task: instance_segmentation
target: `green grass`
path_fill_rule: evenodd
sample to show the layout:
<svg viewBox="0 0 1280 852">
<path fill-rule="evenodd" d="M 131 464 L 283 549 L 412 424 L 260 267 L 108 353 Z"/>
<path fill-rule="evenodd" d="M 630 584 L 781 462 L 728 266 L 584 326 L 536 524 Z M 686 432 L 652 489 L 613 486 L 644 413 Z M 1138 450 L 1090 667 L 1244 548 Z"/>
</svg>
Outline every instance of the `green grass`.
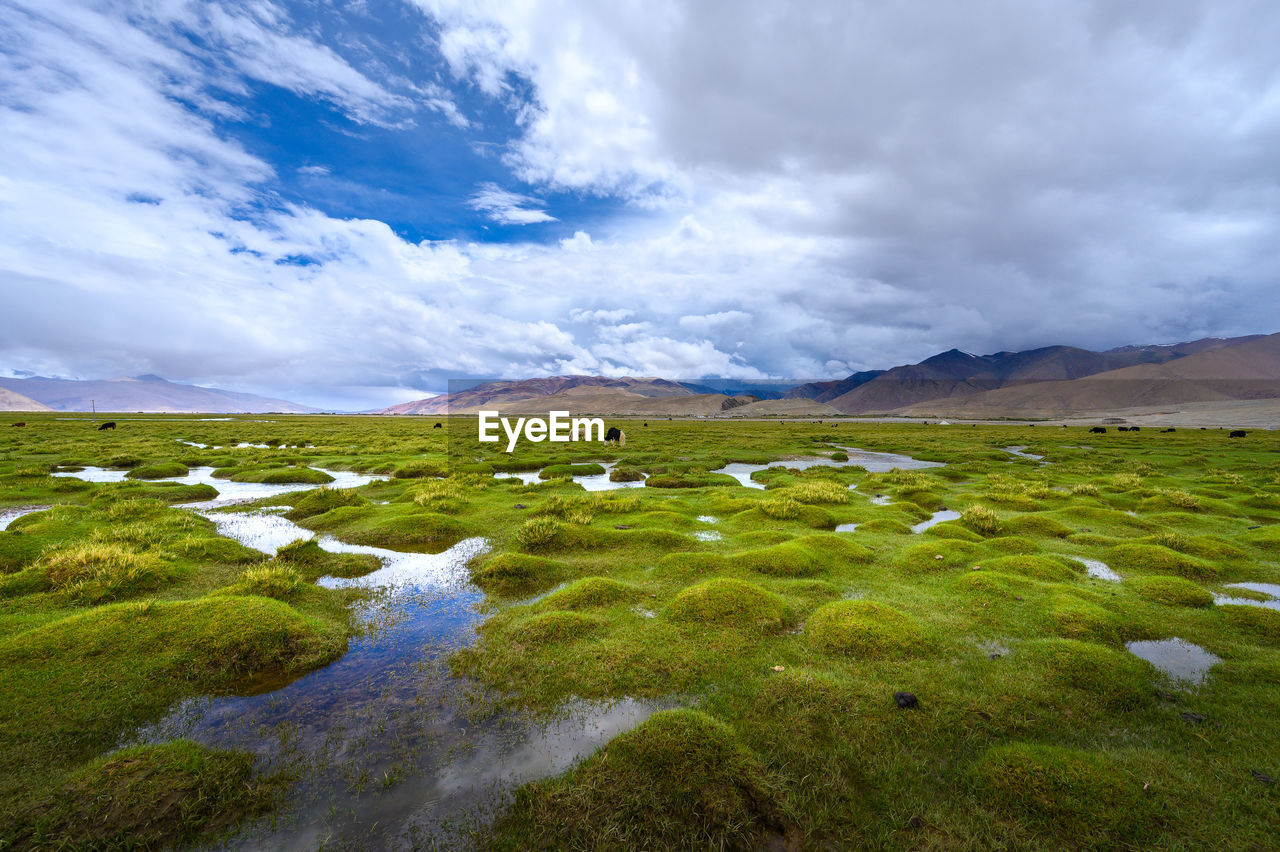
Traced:
<svg viewBox="0 0 1280 852">
<path fill-rule="evenodd" d="M 351 633 L 345 593 L 316 586 L 319 576 L 356 576 L 378 567 L 370 557 L 326 553 L 313 539 L 292 543 L 270 560 L 217 535 L 212 524 L 172 504 L 213 497 L 212 489 L 143 480 L 96 485 L 47 475 L 61 465 L 143 470 L 157 459 L 247 477 L 304 476 L 320 467 L 391 475 L 359 490 L 320 488 L 265 500 L 317 534 L 399 550 L 438 551 L 467 536 L 484 536 L 490 548 L 467 567 L 487 596 L 476 642 L 453 652 L 448 665 L 515 708 L 554 714 L 575 699 L 644 698 L 692 709 L 659 714 L 562 775 L 526 785 L 474 842 L 500 848 L 730 848 L 1039 849 L 1273 847 L 1280 830 L 1279 791 L 1251 773 L 1280 774 L 1280 613 L 1256 606 L 1212 605 L 1212 594 L 1237 581 L 1280 582 L 1280 471 L 1268 433 L 1230 441 L 1219 431 L 1143 432 L 1103 443 L 1080 428 L 651 420 L 648 428 L 629 428 L 626 447 L 529 446 L 510 456 L 476 441 L 464 418 L 433 431 L 416 418 L 273 417 L 274 423 L 141 417 L 108 439 L 36 413 L 26 429 L 0 429 L 0 506 L 53 505 L 0 531 L 0 835 L 24 846 L 147 847 L 160 830 L 179 845 L 200 842 L 269 807 L 282 780 L 257 776 L 246 758 L 173 743 L 136 753 L 111 751 L 127 734 L 188 696 L 239 691 L 296 676 L 339 655 Z M 1125 641 L 1178 636 L 1222 658 L 1201 687 L 1179 688 L 1125 650 Z M 786 459 L 834 454 L 834 443 L 946 462 L 946 468 L 873 474 L 854 468 L 788 468 Z M 649 487 L 598 495 L 556 475 L 530 487 L 492 472 L 604 463 Z M 730 461 L 773 464 L 750 490 L 712 471 Z M 1073 557 L 1101 560 L 1123 575 L 1121 583 L 1090 579 Z M 914 535 L 910 527 L 945 504 L 963 517 Z M 1021 443 L 1046 457 L 1047 466 L 1012 461 L 1000 448 Z M 915 692 L 920 710 L 899 710 L 895 691 Z M 177 445 L 177 438 L 225 447 L 216 451 Z M 141 815 L 140 801 L 164 804 Z"/>
</svg>

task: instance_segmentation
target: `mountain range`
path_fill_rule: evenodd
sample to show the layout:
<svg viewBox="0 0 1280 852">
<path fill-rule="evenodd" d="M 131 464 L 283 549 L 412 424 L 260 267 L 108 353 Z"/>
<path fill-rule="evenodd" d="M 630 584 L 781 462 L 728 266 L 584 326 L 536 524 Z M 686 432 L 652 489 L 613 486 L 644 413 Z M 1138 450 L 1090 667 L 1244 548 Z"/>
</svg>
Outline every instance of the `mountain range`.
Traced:
<svg viewBox="0 0 1280 852">
<path fill-rule="evenodd" d="M 1280 398 L 1280 338 L 1279 334 L 1205 339 L 1173 344 L 1126 346 L 1099 352 L 1061 345 L 980 356 L 952 349 L 915 364 L 855 373 L 841 380 L 808 383 L 788 388 L 768 383 L 749 384 L 750 393 L 717 392 L 712 382 L 687 383 L 655 378 L 568 376 L 484 383 L 460 392 L 397 405 L 377 413 L 392 414 L 472 413 L 484 407 L 518 415 L 560 410 L 576 413 L 655 416 L 884 415 L 977 417 L 1050 417 L 1141 406 Z"/>
<path fill-rule="evenodd" d="M 794 385 L 777 381 L 700 380 L 686 383 L 657 377 L 558 376 L 477 383 L 451 393 L 400 404 L 369 413 L 435 415 L 493 409 L 515 415 L 544 414 L 551 409 L 580 414 L 737 417 L 778 416 L 811 417 L 853 415 L 967 418 L 1048 418 L 1102 416 L 1145 407 L 1197 406 L 1211 418 L 1213 406 L 1238 418 L 1241 407 L 1253 406 L 1254 420 L 1280 420 L 1280 334 L 1205 339 L 1173 344 L 1126 346 L 1099 352 L 1062 345 L 979 356 L 953 349 L 912 364 L 855 373 L 843 379 Z M 313 413 L 316 409 L 282 400 L 220 389 L 171 382 L 153 375 L 105 380 L 73 380 L 42 377 L 0 378 L 0 411 L 88 411 L 94 406 L 102 412 Z"/>
<path fill-rule="evenodd" d="M 189 413 L 314 413 L 316 409 L 290 402 L 252 394 L 171 382 L 155 375 L 100 380 L 77 380 L 42 377 L 12 378 L 0 377 L 0 410 L 99 411 L 104 412 Z"/>
</svg>

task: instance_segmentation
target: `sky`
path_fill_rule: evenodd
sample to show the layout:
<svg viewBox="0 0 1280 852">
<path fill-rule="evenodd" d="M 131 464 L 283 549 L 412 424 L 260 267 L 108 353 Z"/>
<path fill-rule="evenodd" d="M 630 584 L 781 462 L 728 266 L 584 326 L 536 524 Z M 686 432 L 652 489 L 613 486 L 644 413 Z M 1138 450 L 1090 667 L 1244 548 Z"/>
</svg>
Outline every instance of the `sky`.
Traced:
<svg viewBox="0 0 1280 852">
<path fill-rule="evenodd" d="M 444 391 L 450 378 L 579 374 L 820 380 L 919 360 L 952 347 L 980 354 L 1058 344 L 1095 348 L 1280 331 L 1280 3 L 1258 2 L 979 0 L 970 3 L 734 0 L 347 0 L 0 0 L 0 374 L 98 378 L 140 374 L 257 392 L 333 409 L 364 410 Z"/>
</svg>

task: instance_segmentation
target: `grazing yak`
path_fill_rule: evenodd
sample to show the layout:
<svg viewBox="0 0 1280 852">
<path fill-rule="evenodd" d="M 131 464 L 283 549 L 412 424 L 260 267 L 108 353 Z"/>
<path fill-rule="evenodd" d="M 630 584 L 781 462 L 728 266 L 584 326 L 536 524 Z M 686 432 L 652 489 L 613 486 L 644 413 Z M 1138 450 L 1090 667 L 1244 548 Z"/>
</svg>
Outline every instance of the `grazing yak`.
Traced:
<svg viewBox="0 0 1280 852">
<path fill-rule="evenodd" d="M 616 443 L 620 446 L 625 446 L 625 433 L 616 427 L 610 427 L 607 431 L 605 437 L 605 441 L 609 443 Z"/>
<path fill-rule="evenodd" d="M 442 423 L 440 422 L 436 422 L 433 427 L 433 429 L 437 429 L 442 428 Z"/>
<path fill-rule="evenodd" d="M 111 430 L 116 430 L 116 423 L 113 421 L 109 421 L 104 423 L 98 427 L 98 431 Z"/>
<path fill-rule="evenodd" d="M 27 422 L 23 421 L 17 421 L 12 424 L 13 427 L 25 427 Z"/>
<path fill-rule="evenodd" d="M 1243 430 L 1233 430 L 1229 435 L 1230 438 L 1242 438 L 1246 436 L 1247 432 Z"/>
<path fill-rule="evenodd" d="M 1119 426 L 1118 428 L 1117 426 L 1117 431 L 1122 432 L 1126 432 L 1130 431 L 1129 427 L 1123 426 Z"/>
<path fill-rule="evenodd" d="M 1090 428 L 1089 432 L 1095 434 L 1105 434 L 1107 431 L 1106 427 L 1097 426 Z"/>
</svg>

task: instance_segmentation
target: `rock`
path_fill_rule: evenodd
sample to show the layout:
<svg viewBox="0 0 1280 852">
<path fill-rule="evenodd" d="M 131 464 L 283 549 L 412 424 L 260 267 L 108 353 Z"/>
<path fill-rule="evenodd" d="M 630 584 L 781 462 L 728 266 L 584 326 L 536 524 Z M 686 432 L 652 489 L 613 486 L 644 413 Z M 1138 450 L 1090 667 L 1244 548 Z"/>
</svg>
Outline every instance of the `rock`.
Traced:
<svg viewBox="0 0 1280 852">
<path fill-rule="evenodd" d="M 618 524 L 613 527 L 618 530 L 626 530 L 633 529 L 631 525 L 622 524 Z"/>
<path fill-rule="evenodd" d="M 1201 714 L 1188 711 L 1184 711 L 1180 715 L 1182 719 L 1190 723 L 1200 724 L 1204 722 L 1206 717 Z"/>
<path fill-rule="evenodd" d="M 940 560 L 944 559 L 944 556 L 940 554 L 934 556 L 935 560 Z"/>
<path fill-rule="evenodd" d="M 893 696 L 895 701 L 900 709 L 914 709 L 918 708 L 919 704 L 917 697 L 913 694 L 908 692 L 895 692 Z"/>
<path fill-rule="evenodd" d="M 781 672 L 785 671 L 785 667 L 781 665 L 774 665 L 771 670 L 775 672 Z"/>
<path fill-rule="evenodd" d="M 524 504 L 515 504 L 514 507 L 516 509 L 525 509 L 528 507 Z"/>
</svg>

